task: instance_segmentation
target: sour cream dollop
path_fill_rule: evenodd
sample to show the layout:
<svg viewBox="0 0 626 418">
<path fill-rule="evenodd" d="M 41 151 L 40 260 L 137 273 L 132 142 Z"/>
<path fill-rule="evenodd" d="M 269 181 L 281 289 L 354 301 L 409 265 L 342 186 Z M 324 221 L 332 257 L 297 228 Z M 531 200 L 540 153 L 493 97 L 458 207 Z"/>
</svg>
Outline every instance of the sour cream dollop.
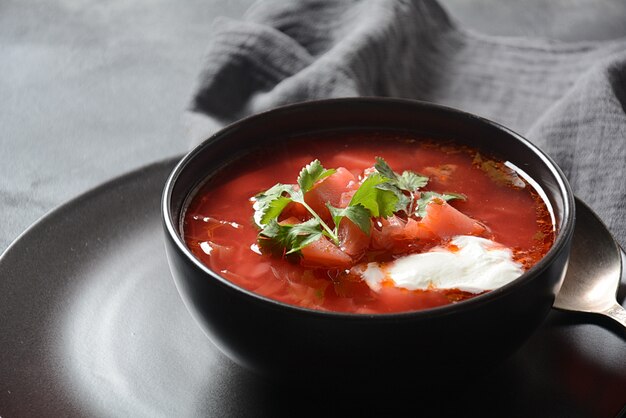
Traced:
<svg viewBox="0 0 626 418">
<path fill-rule="evenodd" d="M 387 263 L 370 262 L 361 274 L 364 280 L 372 290 L 379 291 L 384 281 L 392 281 L 394 286 L 411 290 L 442 289 L 457 289 L 468 292 L 477 293 L 498 288 L 512 281 L 521 275 L 523 271 L 521 264 L 514 261 L 512 252 L 509 248 L 490 240 L 473 236 L 457 236 L 451 240 L 450 245 L 443 247 L 436 247 L 425 253 L 414 254 L 402 257 Z"/>
</svg>

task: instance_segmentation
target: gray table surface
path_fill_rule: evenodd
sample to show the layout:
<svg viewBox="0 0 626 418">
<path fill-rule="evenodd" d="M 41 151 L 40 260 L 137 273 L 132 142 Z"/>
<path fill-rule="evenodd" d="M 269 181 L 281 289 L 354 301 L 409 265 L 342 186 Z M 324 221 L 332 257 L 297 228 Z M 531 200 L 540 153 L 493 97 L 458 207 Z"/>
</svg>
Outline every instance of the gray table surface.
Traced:
<svg viewBox="0 0 626 418">
<path fill-rule="evenodd" d="M 211 22 L 218 15 L 240 17 L 252 0 L 136 0 L 132 1 L 0 0 L 0 253 L 27 227 L 53 208 L 107 180 L 134 169 L 184 152 L 191 145 L 183 116 L 196 84 L 210 37 Z M 453 16 L 469 29 L 493 35 L 544 37 L 566 41 L 597 40 L 626 37 L 626 3 L 622 0 L 440 0 Z"/>
<path fill-rule="evenodd" d="M 190 145 L 183 115 L 194 89 L 209 39 L 212 20 L 219 15 L 239 17 L 250 4 L 251 0 L 206 0 L 107 2 L 89 1 L 3 0 L 0 6 L 0 251 L 4 250 L 27 227 L 51 209 L 109 179 L 145 164 L 184 152 Z M 512 36 L 538 36 L 570 41 L 607 39 L 626 36 L 626 2 L 619 0 L 530 0 L 523 1 L 463 0 L 443 0 L 444 7 L 466 27 L 488 34 Z"/>
</svg>

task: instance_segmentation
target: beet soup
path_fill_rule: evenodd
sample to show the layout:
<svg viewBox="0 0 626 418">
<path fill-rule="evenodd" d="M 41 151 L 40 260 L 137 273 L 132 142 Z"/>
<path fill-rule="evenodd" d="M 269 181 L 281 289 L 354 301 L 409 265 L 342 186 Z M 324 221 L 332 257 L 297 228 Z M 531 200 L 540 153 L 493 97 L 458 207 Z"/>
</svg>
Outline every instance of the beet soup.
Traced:
<svg viewBox="0 0 626 418">
<path fill-rule="evenodd" d="M 183 219 L 184 240 L 195 256 L 211 269 L 235 284 L 268 298 L 310 309 L 369 314 L 419 310 L 459 302 L 502 286 L 518 277 L 540 260 L 554 243 L 555 231 L 552 213 L 531 180 L 517 168 L 488 154 L 451 141 L 433 140 L 408 133 L 386 132 L 351 132 L 312 135 L 273 142 L 271 148 L 255 150 L 230 162 L 203 183 L 190 198 Z"/>
</svg>

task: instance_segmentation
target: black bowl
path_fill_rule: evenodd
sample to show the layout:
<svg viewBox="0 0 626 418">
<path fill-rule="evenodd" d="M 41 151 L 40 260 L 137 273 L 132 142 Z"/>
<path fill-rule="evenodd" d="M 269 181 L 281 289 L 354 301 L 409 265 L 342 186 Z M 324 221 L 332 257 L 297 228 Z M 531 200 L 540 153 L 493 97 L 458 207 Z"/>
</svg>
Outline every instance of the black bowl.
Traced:
<svg viewBox="0 0 626 418">
<path fill-rule="evenodd" d="M 163 194 L 162 209 L 168 259 L 179 292 L 188 309 L 215 345 L 235 362 L 262 375 L 282 381 L 315 381 L 338 386 L 358 384 L 364 387 L 394 386 L 394 382 L 410 380 L 417 384 L 463 379 L 489 369 L 521 346 L 544 319 L 551 307 L 565 274 L 574 224 L 574 196 L 562 172 L 550 158 L 521 136 L 497 124 L 476 116 L 441 106 L 408 100 L 369 98 L 352 98 L 309 102 L 282 107 L 244 119 L 225 128 L 198 146 L 182 159 L 170 175 Z M 268 143 L 272 140 L 305 133 L 346 129 L 405 130 L 426 137 L 441 137 L 467 144 L 508 160 L 528 174 L 541 188 L 554 213 L 557 231 L 556 241 L 546 256 L 535 266 L 510 284 L 463 302 L 422 311 L 372 315 L 324 312 L 287 305 L 258 295 L 237 286 L 202 264 L 189 250 L 181 237 L 181 217 L 191 194 L 204 179 L 244 150 Z"/>
</svg>

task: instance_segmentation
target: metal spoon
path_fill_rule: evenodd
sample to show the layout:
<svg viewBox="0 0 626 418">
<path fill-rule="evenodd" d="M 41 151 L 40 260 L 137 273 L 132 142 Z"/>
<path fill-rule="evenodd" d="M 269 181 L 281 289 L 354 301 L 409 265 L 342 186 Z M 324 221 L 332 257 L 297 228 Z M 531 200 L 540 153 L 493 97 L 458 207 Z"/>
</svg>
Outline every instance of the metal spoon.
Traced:
<svg viewBox="0 0 626 418">
<path fill-rule="evenodd" d="M 568 269 L 564 282 L 554 304 L 555 309 L 600 314 L 608 317 L 616 321 L 626 328 L 626 310 L 615 300 L 622 273 L 622 251 L 603 223 L 586 204 L 576 198 L 576 223 Z"/>
</svg>

